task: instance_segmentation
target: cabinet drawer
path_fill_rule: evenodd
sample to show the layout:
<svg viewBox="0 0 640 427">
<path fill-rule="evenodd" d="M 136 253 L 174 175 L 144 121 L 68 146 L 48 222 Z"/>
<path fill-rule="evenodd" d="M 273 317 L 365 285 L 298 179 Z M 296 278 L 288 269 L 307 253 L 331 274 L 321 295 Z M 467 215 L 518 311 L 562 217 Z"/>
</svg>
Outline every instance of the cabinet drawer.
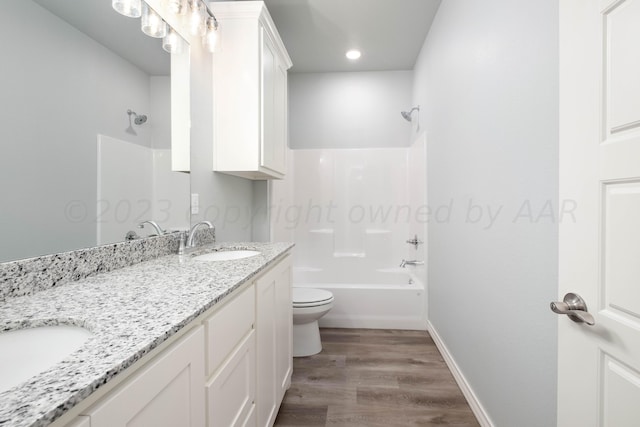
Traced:
<svg viewBox="0 0 640 427">
<path fill-rule="evenodd" d="M 252 330 L 240 345 L 226 361 L 213 378 L 206 386 L 207 410 L 207 422 L 209 427 L 228 427 L 255 426 L 255 334 Z"/>
<path fill-rule="evenodd" d="M 234 349 L 247 335 L 253 329 L 255 318 L 255 300 L 254 287 L 250 286 L 216 312 L 205 321 L 206 333 L 207 377 L 213 374 Z"/>
</svg>

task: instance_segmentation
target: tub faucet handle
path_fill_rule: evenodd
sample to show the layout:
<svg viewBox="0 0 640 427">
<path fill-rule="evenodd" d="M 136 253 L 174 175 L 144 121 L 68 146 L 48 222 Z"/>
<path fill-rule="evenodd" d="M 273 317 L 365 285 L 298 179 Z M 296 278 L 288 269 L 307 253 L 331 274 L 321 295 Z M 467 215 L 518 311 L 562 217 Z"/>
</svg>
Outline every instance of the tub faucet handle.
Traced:
<svg viewBox="0 0 640 427">
<path fill-rule="evenodd" d="M 416 234 L 413 239 L 405 241 L 407 243 L 415 246 L 416 250 L 418 249 L 418 245 L 422 244 L 424 242 L 420 240 L 419 241 L 417 234 Z"/>
</svg>

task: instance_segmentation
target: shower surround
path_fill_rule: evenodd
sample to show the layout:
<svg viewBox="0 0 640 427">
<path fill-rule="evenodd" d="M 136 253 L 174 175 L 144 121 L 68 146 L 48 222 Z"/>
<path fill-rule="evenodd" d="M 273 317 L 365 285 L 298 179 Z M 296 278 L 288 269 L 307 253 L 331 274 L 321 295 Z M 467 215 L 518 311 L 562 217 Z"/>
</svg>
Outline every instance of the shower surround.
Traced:
<svg viewBox="0 0 640 427">
<path fill-rule="evenodd" d="M 424 261 L 425 251 L 422 245 L 417 249 L 405 242 L 417 234 L 421 240 L 425 240 L 424 232 L 428 218 L 428 208 L 425 202 L 424 186 L 425 142 L 420 140 L 410 148 L 400 148 L 293 150 L 295 182 L 292 205 L 273 211 L 274 220 L 294 230 L 296 246 L 294 266 L 294 286 L 306 286 L 330 290 L 335 296 L 334 309 L 320 321 L 322 326 L 343 327 L 421 329 L 426 328 L 426 305 L 423 267 L 399 267 L 403 259 Z"/>
</svg>

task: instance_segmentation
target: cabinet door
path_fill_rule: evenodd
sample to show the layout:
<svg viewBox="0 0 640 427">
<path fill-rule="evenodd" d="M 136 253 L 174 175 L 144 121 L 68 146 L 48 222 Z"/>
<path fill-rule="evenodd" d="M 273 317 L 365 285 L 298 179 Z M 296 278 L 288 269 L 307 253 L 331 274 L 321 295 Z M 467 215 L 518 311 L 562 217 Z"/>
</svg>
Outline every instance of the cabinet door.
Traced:
<svg viewBox="0 0 640 427">
<path fill-rule="evenodd" d="M 275 420 L 276 410 L 276 400 L 278 396 L 276 392 L 276 285 L 277 275 L 271 270 L 257 280 L 256 287 L 257 296 L 256 301 L 256 338 L 258 352 L 257 357 L 257 376 L 256 380 L 257 426 L 271 426 Z"/>
<path fill-rule="evenodd" d="M 288 108 L 287 69 L 281 61 L 277 60 L 275 65 L 273 114 L 274 126 L 273 125 L 274 137 L 272 143 L 272 164 L 271 168 L 285 175 L 286 173 L 288 142 Z"/>
<path fill-rule="evenodd" d="M 292 316 L 291 285 L 291 258 L 287 256 L 263 276 L 257 280 L 256 285 L 257 296 L 256 300 L 257 368 L 257 425 L 261 427 L 273 425 L 280 404 L 286 390 L 290 385 L 292 369 Z"/>
<path fill-rule="evenodd" d="M 292 296 L 291 292 L 292 280 L 291 258 L 287 256 L 277 267 L 276 296 L 276 373 L 278 402 L 281 402 L 287 389 L 290 387 L 291 381 L 293 356 L 292 358 Z"/>
<path fill-rule="evenodd" d="M 132 376 L 94 407 L 89 409 L 86 414 L 91 417 L 91 427 L 176 427 L 201 427 L 205 425 L 204 392 L 204 328 L 200 326 L 170 346 L 138 372 Z"/>
<path fill-rule="evenodd" d="M 255 336 L 252 330 L 237 348 L 221 367 L 218 372 L 206 387 L 207 392 L 208 427 L 228 427 L 255 426 L 255 371 L 256 367 L 255 344 Z"/>
<path fill-rule="evenodd" d="M 284 165 L 280 165 L 277 150 L 279 146 L 277 139 L 276 126 L 276 105 L 277 67 L 275 50 L 268 34 L 261 27 L 262 51 L 262 138 L 260 150 L 260 166 L 279 172 Z"/>
</svg>

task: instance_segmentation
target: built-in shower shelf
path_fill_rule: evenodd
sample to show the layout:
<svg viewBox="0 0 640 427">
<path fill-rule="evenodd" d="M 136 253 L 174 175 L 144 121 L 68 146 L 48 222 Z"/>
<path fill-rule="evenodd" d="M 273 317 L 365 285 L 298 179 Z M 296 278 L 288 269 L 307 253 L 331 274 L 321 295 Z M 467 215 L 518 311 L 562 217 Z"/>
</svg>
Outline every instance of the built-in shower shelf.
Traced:
<svg viewBox="0 0 640 427">
<path fill-rule="evenodd" d="M 385 229 L 366 229 L 365 232 L 367 234 L 387 234 L 391 233 L 391 230 Z"/>
<path fill-rule="evenodd" d="M 326 228 L 328 229 L 313 229 L 309 230 L 310 233 L 317 234 L 334 234 L 334 230 L 332 229 Z"/>
<path fill-rule="evenodd" d="M 334 258 L 364 258 L 366 257 L 366 253 L 362 252 L 334 252 L 333 255 Z"/>
</svg>

